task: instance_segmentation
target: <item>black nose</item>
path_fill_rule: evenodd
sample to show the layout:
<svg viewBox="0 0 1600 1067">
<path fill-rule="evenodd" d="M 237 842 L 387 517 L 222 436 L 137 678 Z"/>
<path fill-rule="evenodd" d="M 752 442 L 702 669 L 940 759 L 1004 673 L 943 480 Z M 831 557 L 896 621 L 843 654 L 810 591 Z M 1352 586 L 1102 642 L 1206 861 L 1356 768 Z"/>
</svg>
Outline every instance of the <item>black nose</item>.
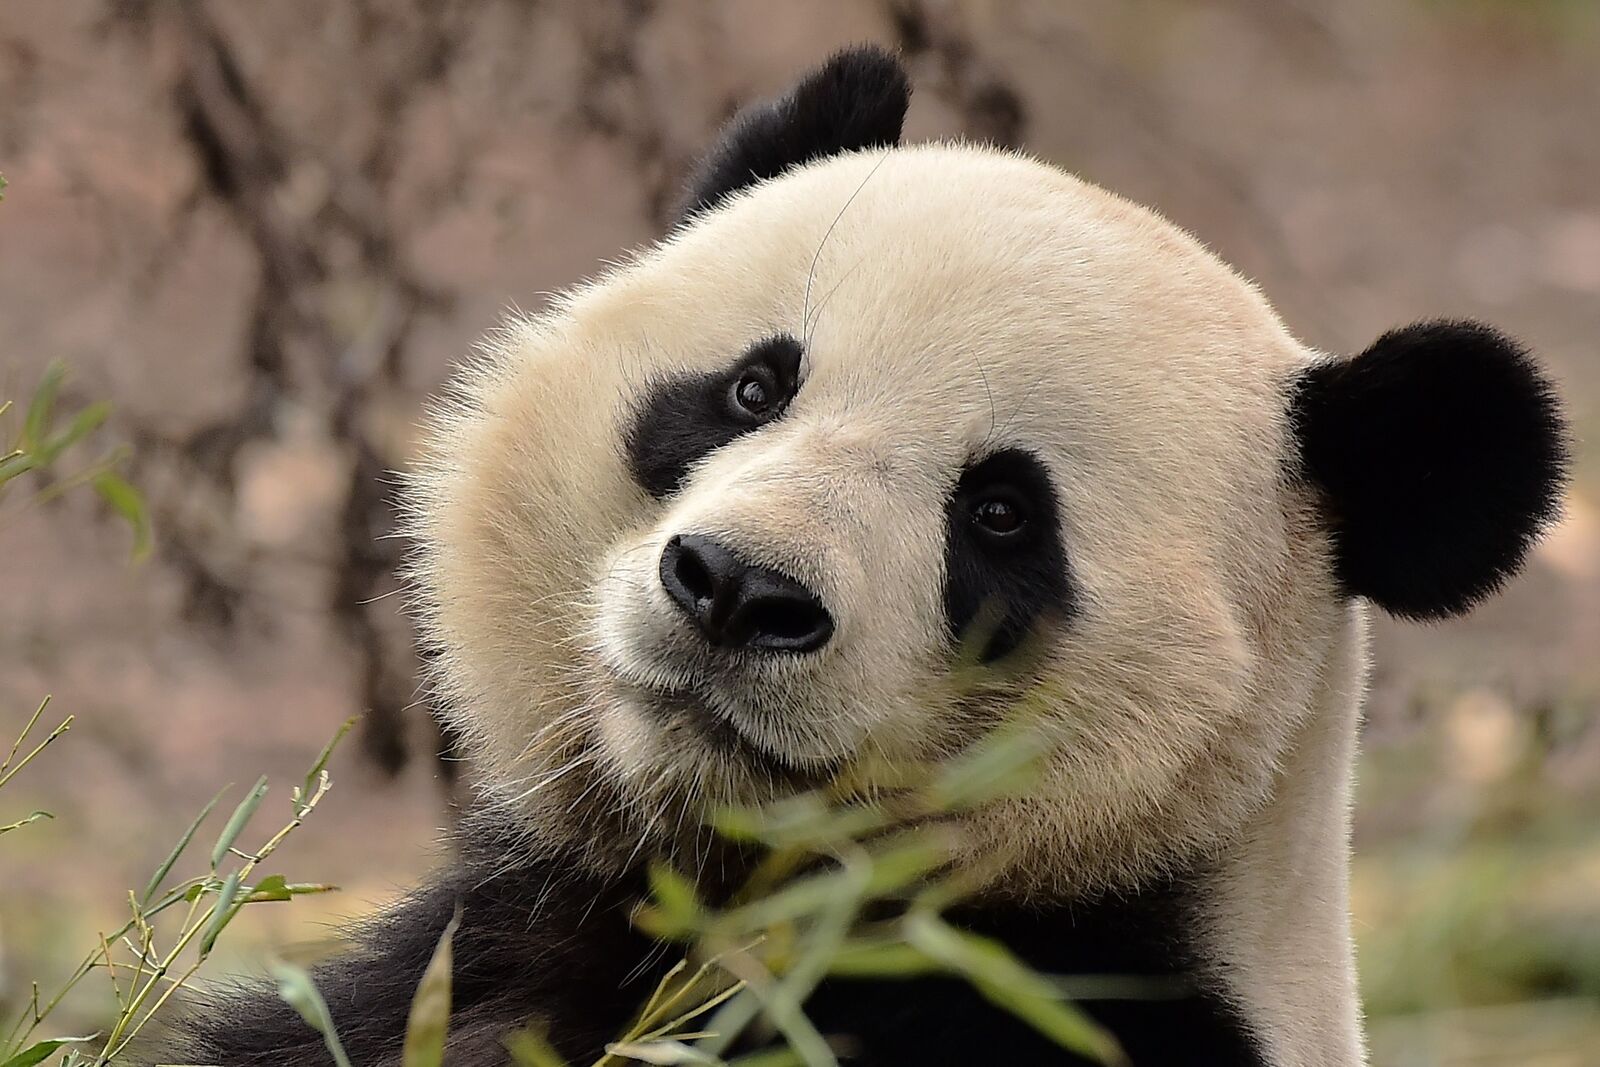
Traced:
<svg viewBox="0 0 1600 1067">
<path fill-rule="evenodd" d="M 820 649 L 833 634 L 834 622 L 817 597 L 802 585 L 777 571 L 744 563 L 713 539 L 697 535 L 683 535 L 670 538 L 660 560 L 659 576 L 667 594 L 713 645 L 730 649 L 745 648 L 798 653 Z"/>
</svg>

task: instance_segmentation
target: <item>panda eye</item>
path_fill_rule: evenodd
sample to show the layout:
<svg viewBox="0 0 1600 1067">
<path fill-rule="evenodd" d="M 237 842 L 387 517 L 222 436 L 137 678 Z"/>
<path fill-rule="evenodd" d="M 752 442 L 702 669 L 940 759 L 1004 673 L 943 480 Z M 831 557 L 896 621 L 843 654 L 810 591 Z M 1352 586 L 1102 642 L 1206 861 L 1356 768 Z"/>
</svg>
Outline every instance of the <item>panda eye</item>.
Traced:
<svg viewBox="0 0 1600 1067">
<path fill-rule="evenodd" d="M 694 464 L 705 456 L 782 417 L 798 393 L 804 349 L 800 341 L 786 334 L 775 334 L 750 345 L 736 361 L 724 369 L 703 373 L 678 373 L 653 381 L 638 408 L 626 440 L 627 461 L 636 483 L 657 500 L 679 491 Z"/>
<path fill-rule="evenodd" d="M 1003 537 L 1015 534 L 1026 525 L 1027 517 L 1019 502 L 1007 495 L 996 495 L 977 500 L 971 508 L 971 517 L 976 524 L 992 535 Z"/>
<path fill-rule="evenodd" d="M 774 406 L 774 394 L 773 384 L 767 376 L 753 370 L 747 372 L 735 381 L 731 394 L 732 402 L 737 410 L 749 416 L 764 417 L 769 414 Z"/>
<path fill-rule="evenodd" d="M 1059 501 L 1048 469 L 1035 454 L 1012 446 L 966 463 L 945 501 L 946 533 L 944 605 L 950 631 L 959 648 L 977 640 L 980 663 L 994 662 L 1016 648 L 1041 617 L 1069 618 L 1074 611 L 1074 594 L 1062 536 Z"/>
</svg>

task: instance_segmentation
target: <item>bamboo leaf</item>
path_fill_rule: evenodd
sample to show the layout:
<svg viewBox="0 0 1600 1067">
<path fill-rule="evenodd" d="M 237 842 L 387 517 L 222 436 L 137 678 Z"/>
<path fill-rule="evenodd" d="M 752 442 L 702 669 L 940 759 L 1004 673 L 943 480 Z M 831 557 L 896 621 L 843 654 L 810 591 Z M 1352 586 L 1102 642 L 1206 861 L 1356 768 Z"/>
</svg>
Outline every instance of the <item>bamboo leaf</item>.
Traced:
<svg viewBox="0 0 1600 1067">
<path fill-rule="evenodd" d="M 44 464 L 52 463 L 66 449 L 86 437 L 105 422 L 112 409 L 108 402 L 101 401 L 88 405 L 78 412 L 64 430 L 50 437 L 38 450 Z"/>
<path fill-rule="evenodd" d="M 142 559 L 148 554 L 151 543 L 151 525 L 148 511 L 141 493 L 114 471 L 106 470 L 95 476 L 91 483 L 94 490 L 106 504 L 124 518 L 134 532 L 134 544 L 132 553 L 135 559 Z"/>
<path fill-rule="evenodd" d="M 942 970 L 940 964 L 918 948 L 895 939 L 886 938 L 870 941 L 859 941 L 846 944 L 830 963 L 829 973 L 836 976 L 901 978 L 922 975 Z"/>
<path fill-rule="evenodd" d="M 29 452 L 39 452 L 46 438 L 53 416 L 54 405 L 65 374 L 65 365 L 53 361 L 47 368 L 33 396 L 24 420 L 21 441 L 22 450 Z"/>
<path fill-rule="evenodd" d="M 844 894 L 851 894 L 858 874 L 844 868 L 835 868 L 796 878 L 770 893 L 716 916 L 715 923 L 720 930 L 740 933 L 767 929 L 775 925 L 817 913 Z M 946 830 L 934 829 L 910 832 L 895 838 L 882 851 L 872 854 L 872 868 L 866 876 L 866 893 L 875 896 L 885 895 L 913 881 L 948 861 L 950 839 Z"/>
<path fill-rule="evenodd" d="M 226 791 L 225 789 L 213 797 L 204 807 L 181 836 L 177 843 L 158 867 L 146 887 L 140 899 L 141 906 L 148 904 L 160 887 L 181 855 L 191 842 L 199 827 L 209 815 Z"/>
<path fill-rule="evenodd" d="M 442 1067 L 452 1003 L 452 954 L 453 938 L 460 921 L 459 910 L 446 927 L 436 946 L 411 1003 L 402 1052 L 402 1067 Z"/>
<path fill-rule="evenodd" d="M 33 1067 L 46 1059 L 68 1042 L 64 1040 L 49 1040 L 37 1043 L 5 1061 L 0 1067 Z"/>
<path fill-rule="evenodd" d="M 17 452 L 0 458 L 0 486 L 10 480 L 36 468 L 40 465 L 37 457 L 29 453 Z"/>
<path fill-rule="evenodd" d="M 1079 1009 L 1064 1000 L 1051 982 L 1022 963 L 1000 942 L 952 927 L 931 912 L 919 911 L 908 915 L 903 925 L 908 943 L 949 969 L 965 976 L 982 996 L 1031 1025 L 1064 1048 L 1097 1063 L 1120 1066 L 1128 1061 L 1113 1038 Z"/>
<path fill-rule="evenodd" d="M 516 1067 L 568 1067 L 567 1061 L 557 1052 L 541 1032 L 529 1028 L 508 1034 L 503 1042 Z"/>
<path fill-rule="evenodd" d="M 249 904 L 253 903 L 287 901 L 297 896 L 333 892 L 338 890 L 338 886 L 326 883 L 288 883 L 283 875 L 271 875 L 249 888 L 243 902 Z"/>
<path fill-rule="evenodd" d="M 308 1024 L 322 1036 L 326 1047 L 338 1067 L 351 1067 L 351 1063 L 340 1041 L 330 1013 L 310 974 L 299 966 L 278 960 L 269 967 L 277 983 L 279 996 L 297 1011 Z"/>
<path fill-rule="evenodd" d="M 665 863 L 651 863 L 648 874 L 652 895 L 658 906 L 657 915 L 667 930 L 684 933 L 699 927 L 703 909 L 692 883 Z"/>
<path fill-rule="evenodd" d="M 305 776 L 297 802 L 297 814 L 304 814 L 303 806 L 309 797 L 313 795 L 319 778 L 327 766 L 335 749 L 357 721 L 357 716 L 346 719 L 320 753 L 317 759 Z"/>
<path fill-rule="evenodd" d="M 720 833 L 737 841 L 761 842 L 773 848 L 811 847 L 859 839 L 885 826 L 889 821 L 885 813 L 866 805 L 832 806 L 818 793 L 804 793 L 762 807 L 734 808 L 716 812 L 711 821 Z"/>
<path fill-rule="evenodd" d="M 213 847 L 210 857 L 211 865 L 214 871 L 220 864 L 255 812 L 267 790 L 267 778 L 262 775 L 236 808 Z"/>
<path fill-rule="evenodd" d="M 1004 725 L 960 756 L 945 764 L 929 788 L 929 808 L 935 811 L 948 812 L 974 807 L 1006 795 L 1024 790 L 1038 777 L 1040 761 L 1049 744 L 1043 733 L 1030 723 L 1024 721 Z"/>
<path fill-rule="evenodd" d="M 722 1067 L 726 1061 L 675 1040 L 657 1040 L 646 1042 L 619 1042 L 606 1045 L 606 1051 L 611 1055 L 655 1065 L 670 1065 L 693 1064 Z"/>
<path fill-rule="evenodd" d="M 0 1067 L 35 1067 L 64 1046 L 94 1040 L 96 1035 L 52 1039 L 36 1043 L 1 1063 Z"/>
<path fill-rule="evenodd" d="M 234 902 L 240 888 L 241 876 L 240 871 L 233 871 L 220 887 L 217 899 L 213 906 L 212 916 L 200 942 L 198 953 L 202 958 L 209 954 L 217 938 L 236 913 Z"/>
</svg>

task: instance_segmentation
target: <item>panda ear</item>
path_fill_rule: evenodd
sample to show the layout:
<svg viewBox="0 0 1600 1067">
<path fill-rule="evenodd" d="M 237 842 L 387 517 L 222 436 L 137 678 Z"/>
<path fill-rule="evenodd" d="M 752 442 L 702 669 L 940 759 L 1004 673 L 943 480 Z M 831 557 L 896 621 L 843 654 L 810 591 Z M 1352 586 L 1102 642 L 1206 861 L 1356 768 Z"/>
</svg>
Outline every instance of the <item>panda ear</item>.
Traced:
<svg viewBox="0 0 1600 1067">
<path fill-rule="evenodd" d="M 1290 414 L 1300 449 L 1301 472 L 1324 493 L 1339 577 L 1348 593 L 1365 596 L 1395 615 L 1422 620 L 1460 614 L 1494 591 L 1520 567 L 1532 542 L 1558 515 L 1566 465 L 1565 429 L 1553 388 L 1523 348 L 1495 330 L 1474 322 L 1419 323 L 1386 333 L 1358 357 L 1310 366 L 1294 383 Z"/>
<path fill-rule="evenodd" d="M 805 76 L 779 98 L 746 106 L 724 126 L 717 140 L 694 169 L 679 221 L 716 205 L 732 193 L 813 160 L 858 149 L 895 146 L 899 141 L 911 91 L 907 74 L 896 57 L 878 46 L 866 45 L 841 50 Z"/>
</svg>

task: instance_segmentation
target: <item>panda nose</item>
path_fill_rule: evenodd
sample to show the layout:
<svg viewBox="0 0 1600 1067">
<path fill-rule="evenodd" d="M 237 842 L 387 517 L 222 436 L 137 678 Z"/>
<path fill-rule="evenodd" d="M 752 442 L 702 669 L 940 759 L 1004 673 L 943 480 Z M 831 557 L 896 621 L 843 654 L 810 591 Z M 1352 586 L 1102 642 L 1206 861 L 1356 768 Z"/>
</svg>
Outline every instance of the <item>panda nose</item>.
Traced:
<svg viewBox="0 0 1600 1067">
<path fill-rule="evenodd" d="M 700 535 L 672 536 L 661 555 L 659 577 L 670 598 L 712 645 L 730 649 L 744 648 L 801 654 L 819 649 L 831 638 L 834 621 L 816 596 L 796 581 L 776 571 L 744 563 L 716 541 Z"/>
</svg>

